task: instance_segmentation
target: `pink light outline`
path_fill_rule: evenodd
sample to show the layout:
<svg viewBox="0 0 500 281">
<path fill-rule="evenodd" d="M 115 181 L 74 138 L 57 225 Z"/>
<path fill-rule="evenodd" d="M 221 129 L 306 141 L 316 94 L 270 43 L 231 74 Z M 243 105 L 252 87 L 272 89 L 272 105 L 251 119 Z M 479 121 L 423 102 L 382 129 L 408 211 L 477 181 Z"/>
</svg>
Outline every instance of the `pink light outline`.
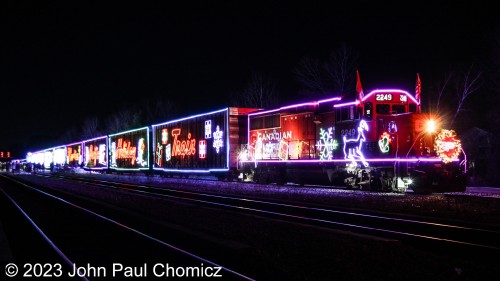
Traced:
<svg viewBox="0 0 500 281">
<path fill-rule="evenodd" d="M 407 96 L 414 102 L 418 105 L 420 105 L 420 103 L 408 92 L 403 90 L 397 89 L 380 89 L 378 90 L 374 90 L 369 93 L 365 96 L 363 97 L 362 101 L 364 101 L 371 96 L 377 93 L 395 92 L 404 94 Z"/>
<path fill-rule="evenodd" d="M 307 160 L 277 160 L 279 159 L 273 160 L 240 160 L 241 163 L 300 163 L 348 163 L 353 162 L 349 159 L 343 159 L 321 160 L 317 159 Z M 409 163 L 414 162 L 442 162 L 441 158 L 408 158 L 410 159 L 404 158 L 372 158 L 370 159 L 365 159 L 366 162 L 405 162 Z M 455 162 L 459 161 L 459 159 L 452 160 Z"/>
<path fill-rule="evenodd" d="M 316 101 L 308 102 L 297 104 L 290 105 L 281 107 L 276 109 L 261 111 L 250 113 L 247 115 L 250 116 L 259 115 L 269 113 L 278 111 L 291 108 L 303 106 L 314 105 L 318 105 L 322 103 L 334 101 L 343 99 L 340 97 L 332 97 L 332 98 Z"/>
<path fill-rule="evenodd" d="M 221 172 L 225 172 L 229 171 L 229 168 L 224 168 L 204 169 L 198 169 L 200 170 L 192 169 L 177 169 L 165 168 L 153 167 L 153 170 L 167 172 L 186 173 L 202 173 Z"/>
<path fill-rule="evenodd" d="M 332 107 L 336 108 L 341 107 L 354 105 L 358 105 L 360 103 L 358 99 L 357 101 L 344 103 L 340 104 L 336 104 Z"/>
<path fill-rule="evenodd" d="M 309 105 L 318 105 L 321 103 L 329 102 L 334 101 L 338 101 L 342 99 L 342 97 L 334 97 L 330 98 L 317 101 L 303 103 L 291 105 L 286 106 L 275 109 L 262 111 L 257 112 L 249 113 L 247 117 L 247 142 L 248 140 L 247 146 L 250 146 L 250 117 L 252 116 L 281 111 L 282 110 L 297 107 Z"/>
</svg>

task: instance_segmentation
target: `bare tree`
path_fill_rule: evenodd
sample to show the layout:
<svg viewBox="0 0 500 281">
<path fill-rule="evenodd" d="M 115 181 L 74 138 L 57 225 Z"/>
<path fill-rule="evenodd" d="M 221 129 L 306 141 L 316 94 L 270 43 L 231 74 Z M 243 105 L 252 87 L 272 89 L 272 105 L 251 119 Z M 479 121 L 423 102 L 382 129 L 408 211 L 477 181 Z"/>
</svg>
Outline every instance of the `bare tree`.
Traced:
<svg viewBox="0 0 500 281">
<path fill-rule="evenodd" d="M 451 73 L 446 74 L 444 79 L 442 83 L 438 87 L 438 95 L 436 103 L 434 110 L 434 112 L 439 113 L 440 107 L 440 103 L 444 96 L 445 90 L 447 88 L 448 84 L 452 78 L 453 77 L 453 73 L 449 72 Z"/>
<path fill-rule="evenodd" d="M 101 134 L 98 129 L 99 125 L 99 119 L 96 117 L 90 117 L 86 119 L 85 119 L 82 126 L 82 136 L 80 136 L 84 139 L 88 139 L 100 136 Z"/>
<path fill-rule="evenodd" d="M 492 59 L 491 61 L 493 65 L 492 78 L 494 91 L 497 93 L 500 93 L 500 25 L 496 28 L 498 29 L 497 34 L 492 36 L 496 36 L 496 38 L 493 43 L 493 52 Z"/>
<path fill-rule="evenodd" d="M 81 140 L 80 136 L 77 129 L 74 127 L 64 131 L 63 135 L 59 138 L 58 144 L 68 144 L 76 141 Z"/>
<path fill-rule="evenodd" d="M 118 133 L 118 132 L 136 128 L 140 126 L 141 122 L 140 121 L 140 113 L 129 109 L 121 110 L 107 118 L 105 121 L 106 127 L 106 131 L 110 133 Z"/>
<path fill-rule="evenodd" d="M 465 107 L 466 99 L 479 90 L 482 84 L 482 71 L 476 68 L 473 63 L 462 75 L 455 80 L 455 88 L 457 100 L 458 102 L 455 113 L 452 120 L 450 124 L 452 127 L 458 115 L 462 112 L 470 110 Z"/>
<path fill-rule="evenodd" d="M 358 67 L 358 61 L 359 55 L 353 51 L 344 44 L 343 44 L 337 49 L 333 50 L 330 54 L 329 59 L 325 66 L 327 80 L 333 82 L 333 89 L 340 94 L 348 96 L 355 97 L 355 87 L 356 79 L 355 72 Z"/>
<path fill-rule="evenodd" d="M 427 110 L 432 113 L 444 115 L 448 115 L 452 111 L 449 102 L 442 104 L 442 101 L 449 99 L 450 86 L 450 82 L 454 79 L 455 75 L 454 71 L 449 71 L 442 76 L 442 80 L 437 80 L 435 85 L 429 89 L 429 96 L 425 99 L 428 105 Z"/>
<path fill-rule="evenodd" d="M 233 97 L 231 104 L 236 105 L 242 107 L 265 108 L 269 108 L 277 106 L 278 102 L 278 94 L 275 86 L 270 79 L 265 79 L 261 73 L 253 73 L 251 79 L 246 88 L 245 88 L 240 92 L 236 93 Z"/>
<path fill-rule="evenodd" d="M 142 120 L 145 124 L 150 124 L 162 122 L 166 120 L 176 113 L 178 108 L 176 105 L 169 100 L 161 97 L 157 98 L 144 100 L 141 104 Z"/>
<path fill-rule="evenodd" d="M 299 83 L 309 91 L 318 92 L 322 94 L 326 92 L 326 87 L 323 80 L 323 73 L 321 65 L 318 59 L 313 58 L 309 56 L 305 56 L 307 57 L 302 58 L 297 67 L 294 69 L 292 71 Z"/>
<path fill-rule="evenodd" d="M 334 95 L 341 95 L 355 97 L 356 73 L 358 66 L 358 54 L 350 49 L 346 44 L 342 44 L 340 47 L 331 51 L 327 59 L 322 64 L 319 59 L 308 56 L 304 57 L 292 71 L 298 82 L 303 86 L 302 94 L 317 98 Z"/>
</svg>

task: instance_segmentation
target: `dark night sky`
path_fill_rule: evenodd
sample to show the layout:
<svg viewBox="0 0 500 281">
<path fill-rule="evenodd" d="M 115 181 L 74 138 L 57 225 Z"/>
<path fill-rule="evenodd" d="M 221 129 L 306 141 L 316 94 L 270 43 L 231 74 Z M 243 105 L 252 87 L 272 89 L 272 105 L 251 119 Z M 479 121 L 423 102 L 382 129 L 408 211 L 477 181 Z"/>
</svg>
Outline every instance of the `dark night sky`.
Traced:
<svg viewBox="0 0 500 281">
<path fill-rule="evenodd" d="M 186 115 L 222 108 L 228 105 L 228 96 L 233 92 L 242 89 L 249 80 L 252 72 L 257 71 L 271 75 L 283 98 L 296 96 L 297 86 L 291 71 L 303 56 L 323 57 L 343 43 L 360 52 L 360 73 L 364 90 L 391 85 L 413 91 L 417 71 L 421 75 L 424 85 L 445 72 L 450 64 L 470 61 L 487 52 L 488 35 L 493 29 L 495 8 L 477 1 L 432 5 L 415 2 L 396 4 L 349 5 L 326 1 L 322 5 L 309 0 L 301 4 L 260 4 L 252 0 L 244 4 L 234 1 L 187 1 L 182 7 L 171 1 L 147 5 L 141 1 L 127 6 L 122 2 L 99 1 L 92 5 L 87 2 L 58 1 L 12 1 L 0 4 L 1 46 L 0 88 L 2 100 L 2 127 L 0 135 L 0 150 L 15 150 L 28 146 L 30 137 L 41 135 L 56 136 L 89 116 L 106 116 L 109 110 L 144 99 L 162 97 L 172 100 L 186 108 Z"/>
</svg>

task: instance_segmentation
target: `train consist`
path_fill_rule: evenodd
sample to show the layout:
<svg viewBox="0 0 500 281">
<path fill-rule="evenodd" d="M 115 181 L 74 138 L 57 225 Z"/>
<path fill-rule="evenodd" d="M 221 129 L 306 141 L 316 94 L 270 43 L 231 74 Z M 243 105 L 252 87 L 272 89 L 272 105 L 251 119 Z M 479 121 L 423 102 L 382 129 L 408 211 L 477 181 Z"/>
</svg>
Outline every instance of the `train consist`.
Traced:
<svg viewBox="0 0 500 281">
<path fill-rule="evenodd" d="M 466 160 L 460 142 L 454 131 L 439 128 L 439 117 L 420 112 L 420 80 L 418 76 L 415 96 L 406 91 L 398 89 L 376 89 L 364 95 L 358 75 L 357 99 L 347 102 L 340 97 L 332 98 L 269 109 L 231 107 L 118 133 L 33 152 L 27 155 L 27 162 L 42 164 L 46 167 L 66 165 L 80 166 L 88 170 L 99 170 L 109 172 L 142 172 L 164 176 L 200 174 L 211 174 L 222 180 L 237 180 L 264 183 L 328 184 L 356 189 L 396 192 L 405 192 L 409 188 L 418 193 L 426 193 L 452 191 L 466 191 Z"/>
</svg>

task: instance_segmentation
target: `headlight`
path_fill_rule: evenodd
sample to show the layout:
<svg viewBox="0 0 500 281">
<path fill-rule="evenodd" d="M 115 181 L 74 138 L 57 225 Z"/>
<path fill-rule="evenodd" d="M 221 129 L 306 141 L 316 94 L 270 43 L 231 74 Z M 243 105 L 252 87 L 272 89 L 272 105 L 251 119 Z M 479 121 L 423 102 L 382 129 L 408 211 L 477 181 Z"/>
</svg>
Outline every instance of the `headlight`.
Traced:
<svg viewBox="0 0 500 281">
<path fill-rule="evenodd" d="M 428 120 L 426 124 L 426 131 L 429 133 L 434 133 L 436 130 L 436 123 L 435 121 L 431 119 L 432 120 Z"/>
</svg>

